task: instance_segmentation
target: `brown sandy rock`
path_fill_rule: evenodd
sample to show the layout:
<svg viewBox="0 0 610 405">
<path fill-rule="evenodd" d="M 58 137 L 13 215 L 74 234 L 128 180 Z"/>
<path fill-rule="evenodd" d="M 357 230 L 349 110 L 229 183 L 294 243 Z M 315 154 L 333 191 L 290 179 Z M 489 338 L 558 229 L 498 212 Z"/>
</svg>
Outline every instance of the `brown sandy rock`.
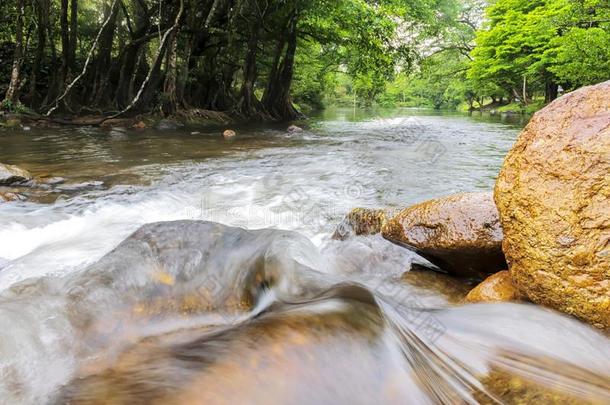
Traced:
<svg viewBox="0 0 610 405">
<path fill-rule="evenodd" d="M 503 302 L 519 300 L 519 294 L 512 282 L 509 272 L 505 270 L 497 273 L 489 277 L 469 292 L 465 299 L 465 301 L 469 303 L 488 302 Z"/>
<path fill-rule="evenodd" d="M 235 131 L 228 129 L 223 132 L 223 137 L 228 138 L 232 138 L 236 136 L 237 135 Z"/>
<path fill-rule="evenodd" d="M 482 192 L 478 193 L 463 193 L 424 202 L 403 210 L 396 216 L 385 223 L 382 228 L 383 237 L 402 246 L 413 250 L 440 268 L 453 274 L 471 277 L 480 277 L 505 269 L 507 265 L 502 250 L 502 231 L 497 211 L 491 193 Z"/>
<path fill-rule="evenodd" d="M 370 235 L 381 233 L 382 225 L 387 221 L 387 210 L 379 209 L 356 208 L 349 212 L 337 228 L 333 235 L 333 239 L 344 240 L 351 236 Z"/>
<path fill-rule="evenodd" d="M 19 193 L 9 190 L 10 191 L 0 190 L 0 203 L 5 202 L 18 201 L 22 201 L 26 199 L 27 198 L 23 195 Z"/>
<path fill-rule="evenodd" d="M 421 294 L 428 293 L 432 294 L 437 297 L 440 297 L 450 304 L 460 304 L 465 298 L 474 285 L 471 280 L 432 270 L 432 269 L 413 263 L 410 270 L 404 273 L 400 278 L 401 282 L 405 283 L 412 287 L 416 288 Z"/>
<path fill-rule="evenodd" d="M 26 183 L 32 180 L 32 175 L 27 171 L 18 167 L 19 166 L 0 164 L 0 186 L 7 186 L 21 184 Z"/>
<path fill-rule="evenodd" d="M 598 85 L 582 88 L 555 101 L 534 116 L 507 157 L 496 185 L 495 200 L 499 209 L 505 234 L 504 248 L 510 267 L 511 276 L 518 289 L 531 300 L 577 316 L 599 327 L 610 328 L 610 81 Z"/>
<path fill-rule="evenodd" d="M 138 121 L 132 125 L 132 128 L 137 129 L 145 129 L 147 126 L 145 122 L 140 120 L 141 121 Z"/>
</svg>

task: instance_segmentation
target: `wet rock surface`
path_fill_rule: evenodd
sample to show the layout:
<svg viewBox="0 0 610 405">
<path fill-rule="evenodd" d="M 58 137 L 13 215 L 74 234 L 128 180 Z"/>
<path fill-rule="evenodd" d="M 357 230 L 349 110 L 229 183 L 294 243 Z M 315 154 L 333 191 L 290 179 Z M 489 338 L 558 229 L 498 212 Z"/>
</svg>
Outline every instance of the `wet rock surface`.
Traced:
<svg viewBox="0 0 610 405">
<path fill-rule="evenodd" d="M 166 119 L 162 119 L 156 124 L 155 128 L 163 131 L 176 130 L 184 126 L 182 123 L 174 120 Z"/>
<path fill-rule="evenodd" d="M 17 166 L 13 165 L 8 165 L 0 163 L 0 186 L 20 185 L 28 182 L 32 180 L 32 175 L 27 171 Z"/>
<path fill-rule="evenodd" d="M 250 231 L 209 222 L 181 221 L 145 225 L 96 263 L 76 273 L 25 280 L 0 293 L 0 324 L 12 325 L 10 333 L 2 334 L 0 395 L 10 403 L 132 404 L 285 403 L 295 400 L 306 403 L 370 403 L 380 399 L 384 403 L 427 403 L 443 397 L 447 403 L 474 403 L 471 396 L 479 394 L 482 402 L 491 398 L 477 381 L 483 382 L 491 365 L 508 366 L 501 369 L 511 373 L 543 367 L 542 391 L 569 363 L 587 370 L 585 382 L 572 377 L 562 381 L 570 392 L 577 383 L 584 397 L 608 398 L 610 390 L 594 384 L 607 372 L 610 349 L 605 338 L 576 320 L 535 307 L 504 303 L 491 305 L 454 307 L 432 304 L 420 290 L 444 290 L 448 283 L 419 277 L 388 280 L 367 274 L 339 277 L 308 239 L 294 232 L 267 230 Z M 22 349 L 40 345 L 40 335 L 51 336 L 42 352 Z M 44 381 L 31 379 L 31 369 L 45 377 Z M 561 356 L 556 356 L 556 347 L 561 347 Z"/>
<path fill-rule="evenodd" d="M 491 193 L 482 192 L 480 193 L 463 193 L 424 202 L 406 209 L 385 223 L 382 228 L 383 237 L 402 246 L 413 250 L 442 269 L 453 274 L 470 277 L 480 277 L 505 269 L 507 265 L 502 252 L 502 231 L 497 210 Z"/>
<path fill-rule="evenodd" d="M 534 116 L 507 157 L 495 188 L 495 199 L 499 209 L 505 234 L 504 248 L 510 267 L 511 276 L 517 288 L 533 302 L 546 305 L 576 316 L 602 328 L 610 328 L 610 81 L 594 86 L 582 88 L 555 101 Z"/>
<path fill-rule="evenodd" d="M 400 281 L 423 291 L 429 292 L 432 295 L 441 295 L 448 303 L 455 304 L 462 302 L 472 288 L 474 284 L 466 279 L 453 276 L 417 266 L 412 265 L 411 270 L 403 274 Z"/>
<path fill-rule="evenodd" d="M 232 138 L 236 136 L 238 134 L 233 130 L 228 129 L 224 131 L 223 132 L 223 137 L 226 138 Z"/>
<path fill-rule="evenodd" d="M 490 276 L 469 292 L 464 301 L 468 303 L 491 302 L 506 302 L 519 300 L 520 296 L 510 277 L 510 273 L 505 270 Z"/>
<path fill-rule="evenodd" d="M 0 187 L 0 202 L 23 201 L 27 199 L 27 197 L 19 192 L 18 190 L 10 188 Z"/>
<path fill-rule="evenodd" d="M 338 226 L 332 237 L 338 240 L 344 240 L 352 236 L 371 235 L 381 233 L 382 226 L 387 220 L 387 211 L 382 209 L 377 209 L 355 208 L 347 214 L 343 220 Z"/>
<path fill-rule="evenodd" d="M 303 128 L 300 127 L 295 125 L 292 125 L 287 128 L 287 132 L 292 133 L 301 133 L 303 132 Z"/>
</svg>

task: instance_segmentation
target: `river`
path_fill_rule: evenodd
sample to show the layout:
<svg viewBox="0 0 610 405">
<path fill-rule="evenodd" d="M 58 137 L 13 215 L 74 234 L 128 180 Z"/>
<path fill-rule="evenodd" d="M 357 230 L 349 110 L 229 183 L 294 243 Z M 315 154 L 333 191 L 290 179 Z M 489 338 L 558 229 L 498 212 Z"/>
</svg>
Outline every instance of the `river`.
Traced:
<svg viewBox="0 0 610 405">
<path fill-rule="evenodd" d="M 0 402 L 141 403 L 322 403 L 339 402 L 368 403 L 378 397 L 392 403 L 495 403 L 527 398 L 604 402 L 610 399 L 608 338 L 573 320 L 529 305 L 456 306 L 463 293 L 424 278 L 396 287 L 412 264 L 424 260 L 375 236 L 340 242 L 329 237 L 351 207 L 402 208 L 423 200 L 462 191 L 491 190 L 503 160 L 523 124 L 498 118 L 406 109 L 369 111 L 333 108 L 305 122 L 303 132 L 289 133 L 284 125 L 236 127 L 235 139 L 223 139 L 221 127 L 184 127 L 171 129 L 79 128 L 0 130 L 0 162 L 16 164 L 54 183 L 24 191 L 29 199 L 0 205 Z M 208 288 L 211 273 L 218 289 L 202 306 L 200 294 L 185 315 L 184 304 L 196 288 Z M 437 336 L 426 334 L 407 313 L 415 308 L 443 330 Z M 180 220 L 212 221 L 226 226 L 200 222 L 181 222 L 150 227 L 113 249 L 144 224 Z M 186 366 L 175 352 L 177 346 L 194 363 Z M 153 240 L 155 259 L 141 242 Z M 501 384 L 514 384 L 508 394 Z"/>
</svg>

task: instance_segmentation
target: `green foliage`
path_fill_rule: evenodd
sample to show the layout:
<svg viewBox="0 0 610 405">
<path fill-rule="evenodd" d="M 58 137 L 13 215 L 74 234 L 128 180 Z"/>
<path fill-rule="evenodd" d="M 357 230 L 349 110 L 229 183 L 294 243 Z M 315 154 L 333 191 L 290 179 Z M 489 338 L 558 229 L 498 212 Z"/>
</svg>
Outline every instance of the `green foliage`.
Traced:
<svg viewBox="0 0 610 405">
<path fill-rule="evenodd" d="M 476 34 L 476 46 L 472 53 L 473 60 L 467 77 L 482 84 L 492 83 L 502 88 L 509 93 L 521 94 L 521 87 L 525 77 L 530 95 L 548 90 L 549 83 L 560 84 L 567 90 L 584 85 L 596 83 L 610 78 L 610 26 L 608 18 L 610 7 L 608 2 L 599 0 L 578 2 L 567 0 L 497 0 L 486 11 L 487 25 Z"/>
<path fill-rule="evenodd" d="M 446 25 L 441 33 L 432 41 L 434 52 L 422 58 L 416 71 L 407 76 L 406 90 L 396 92 L 391 85 L 382 99 L 385 104 L 415 103 L 421 106 L 440 108 L 457 108 L 465 103 L 468 109 L 488 108 L 498 111 L 533 111 L 556 96 L 559 84 L 566 91 L 610 79 L 610 3 L 606 0 L 495 0 L 485 8 L 483 24 L 476 30 L 476 17 L 465 24 L 458 23 L 466 20 L 469 12 L 476 9 L 476 2 L 463 1 L 456 23 Z M 402 94 L 400 102 L 396 94 Z"/>
<path fill-rule="evenodd" d="M 9 100 L 5 99 L 0 102 L 0 111 L 5 111 L 7 112 L 20 114 L 25 113 L 31 113 L 31 110 L 29 109 L 21 103 L 14 103 Z"/>
<path fill-rule="evenodd" d="M 71 11 L 63 9 L 59 0 L 25 1 L 22 48 L 16 47 L 19 16 L 15 1 L 0 2 L 0 97 L 7 91 L 15 49 L 24 49 L 16 99 L 44 113 L 86 64 L 86 72 L 60 106 L 66 112 L 92 110 L 119 111 L 131 103 L 143 83 L 148 83 L 136 108 L 151 111 L 168 104 L 238 113 L 242 116 L 288 118 L 296 114 L 291 104 L 318 109 L 326 103 L 419 106 L 454 109 L 465 103 L 469 108 L 496 107 L 503 103 L 522 102 L 524 109 L 543 94 L 553 97 L 558 84 L 566 90 L 610 79 L 610 3 L 606 0 L 379 0 L 137 0 L 121 0 L 113 15 L 110 11 L 111 0 L 67 0 L 78 4 L 76 43 L 65 41 L 64 34 L 72 34 L 73 28 L 61 24 L 61 17 L 72 23 Z M 186 10 L 177 27 L 176 46 L 159 48 L 162 34 L 171 28 L 182 3 Z M 114 15 L 87 64 L 87 57 L 105 18 Z M 75 58 L 63 45 L 75 51 Z M 16 110 L 18 104 L 3 108 Z"/>
<path fill-rule="evenodd" d="M 574 88 L 610 79 L 610 30 L 596 27 L 586 29 L 584 28 L 574 27 L 564 35 L 553 39 L 548 50 L 543 54 L 543 60 L 547 65 L 550 72 L 556 77 L 558 82 L 563 83 L 566 88 Z"/>
<path fill-rule="evenodd" d="M 325 91 L 324 97 L 316 96 L 314 101 L 325 99 L 335 103 L 353 103 L 355 99 L 358 104 L 368 106 L 375 102 L 384 102 L 380 98 L 388 99 L 385 95 L 386 86 L 391 83 L 400 69 L 408 69 L 413 65 L 416 56 L 415 49 L 416 44 L 399 37 L 405 26 L 417 26 L 417 31 L 425 34 L 419 40 L 439 32 L 441 26 L 454 17 L 456 1 L 452 0 L 420 0 L 408 2 L 397 0 L 384 0 L 373 2 L 362 0 L 319 0 L 311 3 L 302 24 L 302 30 L 307 33 L 307 38 L 322 45 L 322 49 L 312 53 L 311 46 L 301 44 L 296 78 L 298 91 L 295 98 L 303 98 L 305 94 L 304 88 L 310 87 L 305 98 L 312 100 L 315 91 Z"/>
</svg>

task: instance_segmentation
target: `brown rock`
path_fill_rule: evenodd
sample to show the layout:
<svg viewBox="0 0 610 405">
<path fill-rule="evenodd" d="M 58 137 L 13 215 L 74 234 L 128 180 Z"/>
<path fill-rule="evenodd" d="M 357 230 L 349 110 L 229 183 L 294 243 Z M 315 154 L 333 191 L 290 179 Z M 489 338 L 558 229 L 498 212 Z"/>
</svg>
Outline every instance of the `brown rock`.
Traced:
<svg viewBox="0 0 610 405">
<path fill-rule="evenodd" d="M 469 292 L 465 299 L 465 301 L 469 303 L 488 302 L 499 302 L 514 301 L 519 299 L 519 294 L 512 282 L 509 272 L 505 270 L 497 273 L 489 277 Z"/>
<path fill-rule="evenodd" d="M 21 124 L 21 120 L 18 118 L 9 118 L 3 123 L 5 127 L 10 128 L 15 128 L 20 126 Z"/>
<path fill-rule="evenodd" d="M 420 293 L 427 292 L 432 294 L 436 297 L 441 297 L 449 303 L 454 304 L 458 304 L 463 301 L 473 286 L 470 280 L 435 271 L 417 264 L 412 264 L 410 271 L 405 272 L 401 277 L 401 281 L 419 290 Z"/>
<path fill-rule="evenodd" d="M 135 129 L 144 129 L 148 126 L 142 121 L 136 121 L 138 122 L 134 123 L 132 127 Z"/>
<path fill-rule="evenodd" d="M 9 185 L 22 184 L 28 182 L 32 180 L 32 175 L 27 171 L 18 167 L 19 166 L 0 164 L 0 186 L 5 185 Z"/>
<path fill-rule="evenodd" d="M 123 127 L 126 128 L 132 126 L 133 120 L 129 118 L 115 118 L 111 119 L 108 119 L 101 123 L 101 127 L 113 128 L 117 127 L 119 128 Z M 82 125 L 87 125 L 88 120 L 86 120 L 82 121 Z M 95 119 L 99 120 L 99 117 Z"/>
<path fill-rule="evenodd" d="M 505 269 L 507 265 L 502 252 L 502 231 L 497 211 L 491 193 L 484 192 L 480 193 L 463 193 L 424 202 L 406 209 L 384 224 L 382 231 L 384 238 L 414 251 L 442 269 L 454 274 L 472 277 L 480 277 Z"/>
<path fill-rule="evenodd" d="M 223 132 L 223 136 L 226 138 L 231 138 L 236 136 L 237 135 L 235 131 L 227 129 Z"/>
<path fill-rule="evenodd" d="M 381 233 L 382 225 L 387 221 L 386 211 L 381 209 L 377 209 L 355 208 L 347 214 L 347 215 L 337 228 L 333 235 L 333 239 L 344 240 L 351 236 L 369 235 Z"/>
<path fill-rule="evenodd" d="M 534 302 L 552 307 L 581 318 L 603 328 L 610 328 L 610 81 L 594 86 L 586 87 L 558 99 L 536 114 L 521 134 L 516 144 L 507 157 L 496 186 L 495 195 L 505 233 L 504 249 L 509 263 L 512 278 L 520 292 Z"/>
<path fill-rule="evenodd" d="M 0 190 L 0 202 L 21 201 L 25 200 L 27 198 L 21 194 L 10 191 L 4 191 Z"/>
</svg>

